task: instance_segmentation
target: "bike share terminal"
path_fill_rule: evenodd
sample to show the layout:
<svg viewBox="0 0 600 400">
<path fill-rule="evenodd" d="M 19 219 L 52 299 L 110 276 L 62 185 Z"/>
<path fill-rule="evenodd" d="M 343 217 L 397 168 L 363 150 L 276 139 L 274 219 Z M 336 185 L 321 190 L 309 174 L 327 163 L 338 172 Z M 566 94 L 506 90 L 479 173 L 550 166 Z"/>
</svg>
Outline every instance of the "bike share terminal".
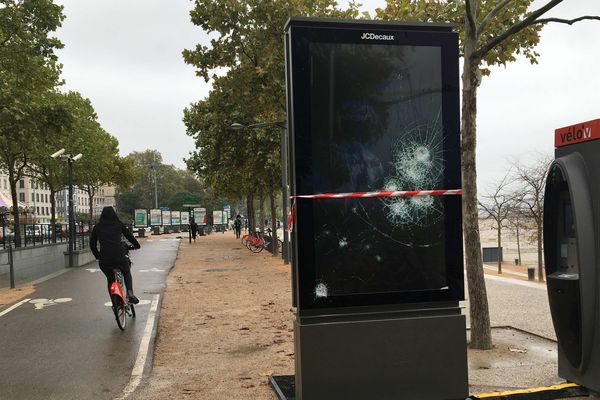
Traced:
<svg viewBox="0 0 600 400">
<path fill-rule="evenodd" d="M 598 257 L 600 253 L 600 119 L 561 128 L 555 131 L 555 159 L 550 167 L 546 184 L 544 208 L 544 251 L 548 293 L 552 318 L 558 341 L 558 376 L 600 393 L 600 317 L 597 312 L 600 308 L 600 278 Z"/>
</svg>

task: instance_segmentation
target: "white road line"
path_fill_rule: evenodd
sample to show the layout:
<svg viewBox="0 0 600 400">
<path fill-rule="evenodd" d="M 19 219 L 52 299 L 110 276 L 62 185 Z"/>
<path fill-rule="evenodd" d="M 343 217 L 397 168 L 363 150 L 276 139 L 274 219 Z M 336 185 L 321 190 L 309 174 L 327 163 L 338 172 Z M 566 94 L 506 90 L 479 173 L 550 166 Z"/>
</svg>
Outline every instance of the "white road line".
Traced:
<svg viewBox="0 0 600 400">
<path fill-rule="evenodd" d="M 30 298 L 27 298 L 17 303 L 12 306 L 1 312 L 0 313 L 0 317 L 6 314 L 15 309 L 21 305 L 31 300 Z"/>
<path fill-rule="evenodd" d="M 115 400 L 125 400 L 134 392 L 140 383 L 143 375 L 144 368 L 149 350 L 150 340 L 152 334 L 155 318 L 157 313 L 158 303 L 160 295 L 155 295 L 153 299 L 141 342 L 139 348 L 137 357 L 132 371 L 130 380 L 120 396 Z"/>
</svg>

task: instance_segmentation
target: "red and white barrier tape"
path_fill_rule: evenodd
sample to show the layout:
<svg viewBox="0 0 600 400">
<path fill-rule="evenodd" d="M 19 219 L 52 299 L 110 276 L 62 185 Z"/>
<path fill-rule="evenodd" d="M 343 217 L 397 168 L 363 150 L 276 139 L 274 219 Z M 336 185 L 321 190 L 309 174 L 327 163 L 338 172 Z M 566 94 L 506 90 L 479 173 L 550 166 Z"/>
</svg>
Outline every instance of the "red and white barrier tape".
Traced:
<svg viewBox="0 0 600 400">
<path fill-rule="evenodd" d="M 295 199 L 299 198 L 306 199 L 333 199 L 356 198 L 390 197 L 402 197 L 425 196 L 461 195 L 462 195 L 462 189 L 453 189 L 451 190 L 426 190 L 404 191 L 388 191 L 366 192 L 338 193 L 329 193 L 309 195 L 302 195 L 290 196 L 290 199 L 294 200 L 288 216 L 288 229 L 292 230 L 296 215 L 296 210 Z"/>
<path fill-rule="evenodd" d="M 454 189 L 452 190 L 425 190 L 403 191 L 388 191 L 366 192 L 338 193 L 328 193 L 308 195 L 301 195 L 291 196 L 291 198 L 316 199 L 320 199 L 331 198 L 335 199 L 346 198 L 358 198 L 381 197 L 401 197 L 424 196 L 456 195 L 462 195 L 462 189 Z"/>
</svg>

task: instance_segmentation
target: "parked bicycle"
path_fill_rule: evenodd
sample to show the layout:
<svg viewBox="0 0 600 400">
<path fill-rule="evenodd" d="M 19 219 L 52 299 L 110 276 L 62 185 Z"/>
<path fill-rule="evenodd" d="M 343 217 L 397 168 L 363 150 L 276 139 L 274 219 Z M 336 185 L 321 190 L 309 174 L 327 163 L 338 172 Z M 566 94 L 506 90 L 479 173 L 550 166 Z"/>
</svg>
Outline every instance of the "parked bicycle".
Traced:
<svg viewBox="0 0 600 400">
<path fill-rule="evenodd" d="M 247 234 L 242 237 L 242 243 L 250 250 L 255 253 L 260 253 L 264 249 L 270 249 L 272 248 L 271 244 L 273 239 L 270 228 L 268 228 L 266 235 L 259 230 L 258 230 L 253 234 Z M 278 239 L 277 246 L 278 253 L 279 251 L 280 253 L 283 246 L 282 240 Z"/>
<path fill-rule="evenodd" d="M 125 330 L 127 322 L 127 317 L 135 318 L 136 316 L 134 305 L 129 300 L 127 293 L 127 289 L 122 272 L 119 268 L 115 268 L 113 271 L 115 277 L 115 281 L 111 284 L 110 293 L 112 307 L 116 320 L 118 326 L 121 330 Z M 135 249 L 135 247 L 128 245 L 124 242 L 122 244 L 126 251 L 125 256 L 131 267 L 132 263 L 129 257 L 129 251 Z"/>
</svg>

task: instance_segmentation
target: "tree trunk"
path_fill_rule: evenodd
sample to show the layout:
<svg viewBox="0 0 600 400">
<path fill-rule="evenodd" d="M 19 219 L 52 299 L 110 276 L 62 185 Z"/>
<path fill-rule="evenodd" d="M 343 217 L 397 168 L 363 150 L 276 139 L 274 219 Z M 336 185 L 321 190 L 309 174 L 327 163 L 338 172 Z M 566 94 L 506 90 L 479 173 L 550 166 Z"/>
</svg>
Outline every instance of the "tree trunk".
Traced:
<svg viewBox="0 0 600 400">
<path fill-rule="evenodd" d="M 51 214 L 51 237 L 52 243 L 56 243 L 56 209 L 56 202 L 55 193 L 54 189 L 52 185 L 49 185 L 50 192 Z"/>
<path fill-rule="evenodd" d="M 502 260 L 502 256 L 501 237 L 501 231 L 500 224 L 498 224 L 498 236 L 497 240 L 498 264 L 498 274 L 502 274 L 502 266 L 501 264 Z"/>
<path fill-rule="evenodd" d="M 273 187 L 269 192 L 270 205 L 271 219 L 271 224 L 272 230 L 271 234 L 272 238 L 272 253 L 273 257 L 278 257 L 278 247 L 277 224 L 276 210 L 275 195 L 275 191 Z"/>
<path fill-rule="evenodd" d="M 247 197 L 247 207 L 248 229 L 248 233 L 252 235 L 255 231 L 255 225 L 256 227 L 255 220 L 254 199 L 254 193 L 250 193 Z"/>
<path fill-rule="evenodd" d="M 538 221 L 537 222 L 537 244 L 538 272 L 538 281 L 540 282 L 544 282 L 543 260 L 542 249 L 542 221 L 540 220 Z"/>
<path fill-rule="evenodd" d="M 463 81 L 461 142 L 462 160 L 463 229 L 470 310 L 471 338 L 471 348 L 487 350 L 492 348 L 492 342 L 488 303 L 482 263 L 481 250 L 478 220 L 476 170 L 476 100 L 478 81 L 477 75 L 479 60 L 473 60 L 472 55 L 476 45 L 476 33 L 473 29 L 469 29 L 470 24 L 466 23 L 464 64 L 462 80 Z"/>
<path fill-rule="evenodd" d="M 521 265 L 521 257 L 520 240 L 520 235 L 519 226 L 520 222 L 521 221 L 517 220 L 516 231 L 517 240 L 518 258 L 518 265 Z"/>
<path fill-rule="evenodd" d="M 261 190 L 259 194 L 259 223 L 260 231 L 263 232 L 265 227 L 264 224 L 265 218 L 264 197 L 263 191 Z"/>
<path fill-rule="evenodd" d="M 95 190 L 91 189 L 88 191 L 89 205 L 89 222 L 90 224 L 93 220 L 93 209 L 94 209 L 93 205 L 93 201 L 95 193 Z"/>
</svg>

